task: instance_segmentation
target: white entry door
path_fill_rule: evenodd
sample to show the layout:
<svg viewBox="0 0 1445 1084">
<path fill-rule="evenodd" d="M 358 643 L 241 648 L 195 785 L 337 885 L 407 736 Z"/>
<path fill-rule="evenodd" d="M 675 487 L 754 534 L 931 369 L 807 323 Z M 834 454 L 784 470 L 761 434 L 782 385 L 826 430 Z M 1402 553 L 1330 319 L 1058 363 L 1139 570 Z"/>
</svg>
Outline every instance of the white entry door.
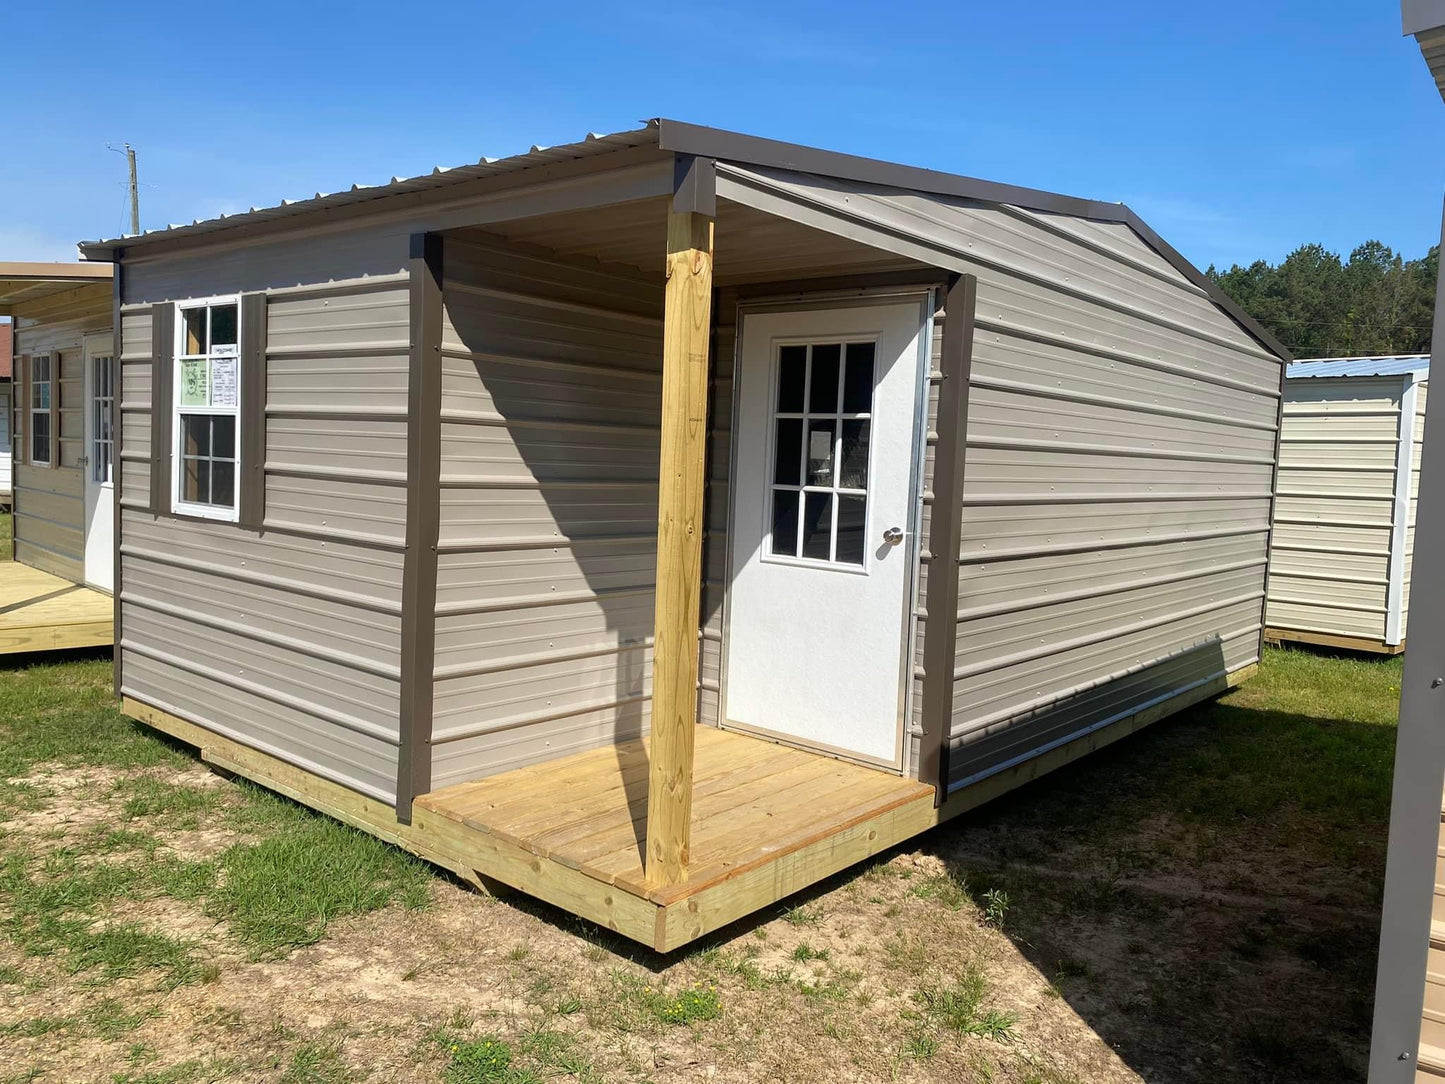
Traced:
<svg viewBox="0 0 1445 1084">
<path fill-rule="evenodd" d="M 743 319 L 739 355 L 731 531 L 732 565 L 727 610 L 727 656 L 723 706 L 726 723 L 890 766 L 901 764 L 907 603 L 911 596 L 913 472 L 924 321 L 923 303 L 898 302 L 874 306 L 747 314 Z"/>
<path fill-rule="evenodd" d="M 114 436 L 112 429 L 112 407 L 116 375 L 111 334 L 87 336 L 84 349 L 86 421 L 85 453 L 81 465 L 85 480 L 85 579 L 89 585 L 108 591 L 113 589 L 114 561 L 114 502 L 113 498 Z"/>
</svg>

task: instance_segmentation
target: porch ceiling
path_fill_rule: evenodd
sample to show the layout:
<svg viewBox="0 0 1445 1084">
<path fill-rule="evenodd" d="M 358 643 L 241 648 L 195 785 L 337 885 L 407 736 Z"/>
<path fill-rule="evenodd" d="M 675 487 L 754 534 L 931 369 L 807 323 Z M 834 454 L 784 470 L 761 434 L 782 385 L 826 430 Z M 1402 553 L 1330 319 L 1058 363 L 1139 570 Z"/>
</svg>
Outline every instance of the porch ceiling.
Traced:
<svg viewBox="0 0 1445 1084">
<path fill-rule="evenodd" d="M 914 269 L 927 270 L 928 265 L 730 201 L 718 199 L 715 233 L 714 284 L 719 287 L 758 282 Z M 662 274 L 665 262 L 666 219 L 670 198 L 660 197 L 604 207 L 488 224 L 484 229 L 455 231 L 461 235 L 476 232 L 544 248 L 563 255 L 591 258 L 609 264 L 629 266 L 650 274 Z"/>
</svg>

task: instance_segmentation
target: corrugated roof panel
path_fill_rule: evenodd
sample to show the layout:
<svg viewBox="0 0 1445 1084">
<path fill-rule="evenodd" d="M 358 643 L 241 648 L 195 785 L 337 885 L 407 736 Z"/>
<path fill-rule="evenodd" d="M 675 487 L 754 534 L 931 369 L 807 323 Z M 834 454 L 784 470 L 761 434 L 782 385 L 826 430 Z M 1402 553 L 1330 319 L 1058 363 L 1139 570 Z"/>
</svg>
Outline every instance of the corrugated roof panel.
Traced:
<svg viewBox="0 0 1445 1084">
<path fill-rule="evenodd" d="M 1301 359 L 1290 364 L 1286 369 L 1288 378 L 1333 377 L 1361 377 L 1394 376 L 1416 373 L 1423 377 L 1428 377 L 1430 358 L 1428 354 L 1308 359 Z"/>
</svg>

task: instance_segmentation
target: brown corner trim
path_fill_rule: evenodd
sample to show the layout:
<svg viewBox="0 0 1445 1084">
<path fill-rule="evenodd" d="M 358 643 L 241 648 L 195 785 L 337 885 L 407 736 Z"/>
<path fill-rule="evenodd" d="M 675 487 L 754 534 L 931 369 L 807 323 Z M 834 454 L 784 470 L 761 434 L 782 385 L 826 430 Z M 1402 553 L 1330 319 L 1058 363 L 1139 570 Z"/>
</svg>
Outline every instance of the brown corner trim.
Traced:
<svg viewBox="0 0 1445 1084">
<path fill-rule="evenodd" d="M 112 586 L 113 693 L 118 699 L 121 695 L 123 668 L 122 635 L 123 630 L 121 541 L 123 524 L 122 493 L 122 452 L 123 430 L 122 402 L 124 379 L 122 324 L 122 266 L 123 250 L 117 249 L 113 257 L 112 352 L 112 393 L 111 418 L 112 458 L 111 462 L 113 507 L 112 518 L 113 579 Z"/>
<path fill-rule="evenodd" d="M 936 805 L 947 798 L 949 769 L 949 735 L 952 717 L 954 659 L 956 648 L 960 548 L 968 402 L 977 293 L 977 277 L 963 274 L 951 282 L 945 296 L 931 524 L 929 542 L 930 560 L 925 605 L 928 615 L 924 628 L 922 710 L 923 731 L 918 772 L 919 781 L 934 785 Z"/>
<path fill-rule="evenodd" d="M 265 487 L 266 416 L 267 314 L 268 299 L 264 291 L 242 294 L 240 308 L 242 347 L 240 386 L 240 438 L 241 452 L 239 490 L 238 527 L 259 532 L 264 522 Z"/>
<path fill-rule="evenodd" d="M 152 329 L 150 511 L 154 515 L 165 515 L 170 511 L 171 475 L 171 416 L 173 381 L 172 365 L 174 346 L 175 306 L 169 303 L 156 303 L 151 306 Z"/>
<path fill-rule="evenodd" d="M 443 238 L 438 233 L 413 234 L 408 264 L 410 324 L 407 443 L 407 510 L 401 632 L 400 729 L 396 802 L 397 821 L 410 825 L 413 798 L 431 789 L 431 742 L 435 645 L 435 606 L 440 507 L 440 455 L 441 351 L 443 308 Z"/>
</svg>

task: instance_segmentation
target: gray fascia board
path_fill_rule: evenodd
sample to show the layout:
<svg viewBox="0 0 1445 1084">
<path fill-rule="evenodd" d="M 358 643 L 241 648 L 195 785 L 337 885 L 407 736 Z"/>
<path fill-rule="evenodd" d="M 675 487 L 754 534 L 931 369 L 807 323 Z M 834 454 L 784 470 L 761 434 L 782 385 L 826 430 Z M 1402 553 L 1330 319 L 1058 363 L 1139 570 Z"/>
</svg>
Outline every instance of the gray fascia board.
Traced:
<svg viewBox="0 0 1445 1084">
<path fill-rule="evenodd" d="M 1159 236 L 1128 205 L 1086 199 L 803 146 L 660 118 L 658 122 L 659 146 L 665 151 L 769 168 L 775 168 L 924 193 L 1019 206 L 1033 210 L 1069 215 L 1091 220 L 1127 224 L 1192 284 L 1206 291 L 1210 299 L 1270 351 L 1287 362 L 1294 359 L 1287 349 L 1195 266 Z"/>
</svg>

